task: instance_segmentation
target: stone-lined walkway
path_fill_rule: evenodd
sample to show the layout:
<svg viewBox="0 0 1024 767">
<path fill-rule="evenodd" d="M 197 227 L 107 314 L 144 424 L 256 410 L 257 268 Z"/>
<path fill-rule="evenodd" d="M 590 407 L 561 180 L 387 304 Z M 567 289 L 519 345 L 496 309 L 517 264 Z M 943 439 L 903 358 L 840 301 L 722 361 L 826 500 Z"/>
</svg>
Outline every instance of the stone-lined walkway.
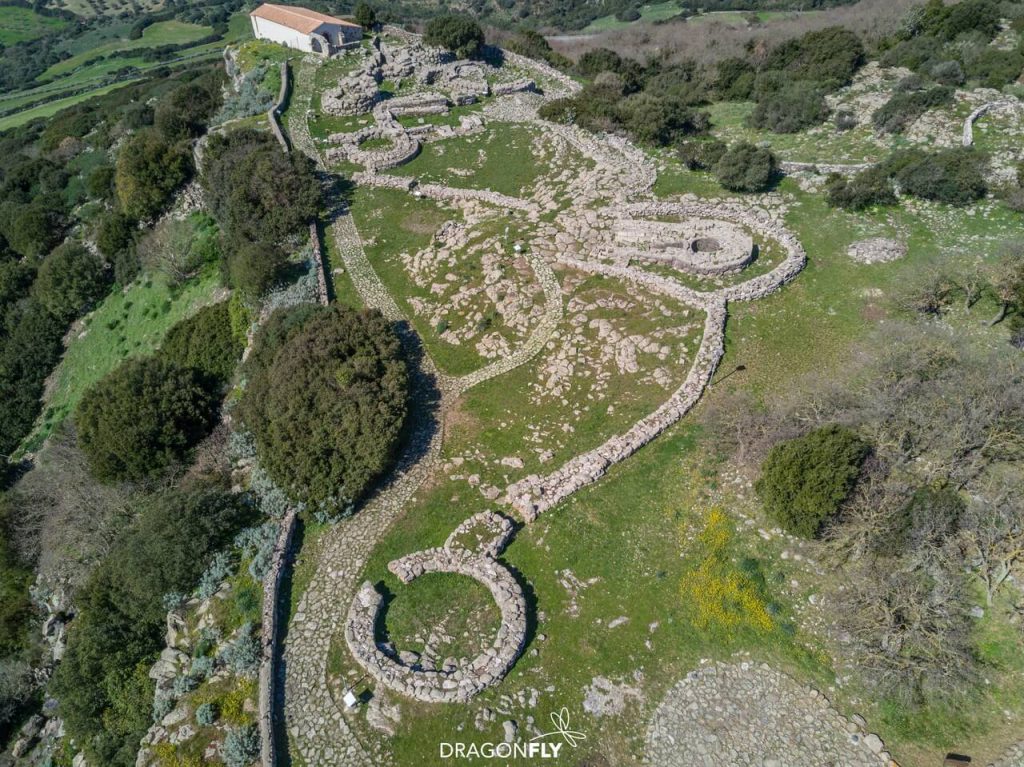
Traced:
<svg viewBox="0 0 1024 767">
<path fill-rule="evenodd" d="M 863 732 L 863 721 L 848 720 L 835 710 L 824 695 L 763 664 L 746 663 L 736 664 L 715 663 L 696 669 L 669 691 L 651 719 L 646 742 L 646 760 L 653 767 L 885 767 L 893 763 L 878 736 Z"/>
</svg>

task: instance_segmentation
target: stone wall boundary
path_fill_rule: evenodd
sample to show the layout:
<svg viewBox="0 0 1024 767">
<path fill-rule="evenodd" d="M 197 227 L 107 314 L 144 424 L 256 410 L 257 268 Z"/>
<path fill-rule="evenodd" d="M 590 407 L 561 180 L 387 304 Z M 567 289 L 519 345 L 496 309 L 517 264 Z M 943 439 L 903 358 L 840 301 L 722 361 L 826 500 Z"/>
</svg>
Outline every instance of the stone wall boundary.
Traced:
<svg viewBox="0 0 1024 767">
<path fill-rule="evenodd" d="M 261 660 L 258 683 L 259 728 L 261 740 L 261 767 L 275 767 L 277 759 L 274 725 L 274 705 L 277 683 L 277 671 L 276 656 L 281 632 L 279 602 L 281 584 L 287 571 L 288 560 L 297 520 L 297 509 L 291 508 L 282 520 L 273 551 L 270 569 L 264 577 L 263 590 L 261 641 Z"/>
<path fill-rule="evenodd" d="M 277 100 L 267 113 L 268 122 L 274 135 L 286 153 L 290 152 L 290 148 L 281 126 L 279 114 L 288 97 L 290 90 L 289 71 L 288 62 L 284 61 L 280 63 L 281 84 Z"/>
</svg>

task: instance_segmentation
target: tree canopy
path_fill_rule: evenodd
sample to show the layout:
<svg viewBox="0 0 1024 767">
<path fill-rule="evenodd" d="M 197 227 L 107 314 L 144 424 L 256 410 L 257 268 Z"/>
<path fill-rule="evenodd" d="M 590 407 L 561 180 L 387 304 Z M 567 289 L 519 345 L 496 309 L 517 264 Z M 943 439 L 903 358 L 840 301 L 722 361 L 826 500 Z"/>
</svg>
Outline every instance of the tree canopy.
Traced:
<svg viewBox="0 0 1024 767">
<path fill-rule="evenodd" d="M 470 58 L 476 56 L 480 51 L 484 43 L 484 34 L 479 24 L 469 16 L 450 14 L 443 14 L 430 19 L 426 26 L 424 34 L 424 42 L 428 45 L 442 47 L 454 53 L 460 58 Z"/>
<path fill-rule="evenodd" d="M 252 357 L 247 365 L 248 383 L 239 411 L 244 424 L 253 432 L 260 461 L 276 482 L 294 498 L 331 511 L 341 511 L 360 498 L 389 465 L 395 452 L 406 413 L 407 374 L 398 339 L 388 322 L 378 312 L 358 312 L 340 307 L 322 308 L 305 307 L 275 312 L 258 335 Z"/>
<path fill-rule="evenodd" d="M 814 537 L 828 519 L 834 516 L 851 491 L 862 463 L 868 452 L 868 445 L 849 429 L 836 425 L 830 425 L 815 430 L 804 436 L 781 442 L 771 449 L 762 466 L 761 475 L 755 485 L 767 515 L 777 522 L 788 532 L 806 538 Z"/>
<path fill-rule="evenodd" d="M 190 448 L 206 435 L 214 422 L 217 400 L 208 389 L 201 373 L 194 369 L 181 367 L 165 358 L 159 356 L 145 359 L 128 360 L 91 387 L 82 398 L 75 415 L 81 446 L 96 477 L 104 481 L 139 480 L 158 475 L 172 464 L 184 459 Z"/>
<path fill-rule="evenodd" d="M 169 202 L 173 192 L 188 179 L 192 171 L 192 159 L 187 147 L 169 142 L 156 130 L 141 130 L 126 141 L 116 160 L 115 183 L 118 198 L 125 213 L 137 219 L 147 219 L 156 216 Z"/>
</svg>

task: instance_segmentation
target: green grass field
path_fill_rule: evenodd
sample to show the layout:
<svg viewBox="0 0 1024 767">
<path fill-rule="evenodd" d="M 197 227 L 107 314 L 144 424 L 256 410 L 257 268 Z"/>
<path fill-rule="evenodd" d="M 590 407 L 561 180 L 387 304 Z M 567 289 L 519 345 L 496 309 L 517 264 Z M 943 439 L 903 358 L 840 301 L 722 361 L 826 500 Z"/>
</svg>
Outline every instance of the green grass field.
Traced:
<svg viewBox="0 0 1024 767">
<path fill-rule="evenodd" d="M 642 6 L 638 9 L 642 17 L 638 20 L 633 22 L 620 21 L 613 15 L 604 16 L 594 20 L 581 31 L 587 34 L 601 32 L 628 27 L 632 24 L 643 22 L 652 22 L 667 19 L 679 14 L 682 10 L 676 0 L 670 0 L 666 2 Z"/>
<path fill-rule="evenodd" d="M 48 381 L 42 418 L 32 433 L 23 444 L 23 449 L 35 449 L 72 412 L 86 390 L 125 359 L 149 354 L 158 348 L 170 327 L 212 301 L 219 285 L 219 276 L 216 269 L 211 269 L 177 289 L 170 288 L 161 274 L 142 279 L 122 290 L 116 290 L 83 320 L 84 328 L 72 338 L 61 362 Z"/>
<path fill-rule="evenodd" d="M 53 31 L 64 28 L 68 22 L 60 18 L 44 16 L 39 14 L 28 8 L 13 6 L 2 6 L 0 10 L 0 45 L 9 45 L 35 39 Z"/>
<path fill-rule="evenodd" d="M 64 109 L 93 97 L 105 94 L 131 83 L 128 81 L 124 81 L 105 86 L 69 97 L 61 98 L 0 118 L 0 131 L 2 131 L 19 126 L 38 118 L 51 116 Z"/>
<path fill-rule="evenodd" d="M 114 39 L 83 52 L 79 53 L 52 66 L 40 75 L 39 80 L 47 80 L 68 74 L 86 62 L 98 57 L 125 50 L 183 44 L 197 40 L 212 33 L 212 28 L 174 20 L 154 23 L 145 29 L 141 38 L 133 40 L 126 37 Z"/>
</svg>

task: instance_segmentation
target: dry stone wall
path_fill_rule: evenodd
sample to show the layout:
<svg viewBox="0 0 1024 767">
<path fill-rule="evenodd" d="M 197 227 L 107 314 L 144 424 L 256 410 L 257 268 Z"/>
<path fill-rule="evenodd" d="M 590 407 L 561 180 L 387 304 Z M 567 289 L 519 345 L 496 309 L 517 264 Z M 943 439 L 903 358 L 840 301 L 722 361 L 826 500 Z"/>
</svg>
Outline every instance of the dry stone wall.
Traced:
<svg viewBox="0 0 1024 767">
<path fill-rule="evenodd" d="M 376 642 L 375 627 L 382 619 L 383 597 L 369 582 L 363 584 L 350 608 L 345 630 L 345 639 L 353 655 L 378 682 L 404 695 L 423 702 L 465 702 L 482 690 L 503 678 L 521 653 L 525 643 L 527 614 L 525 595 L 512 573 L 495 559 L 511 535 L 513 528 L 509 520 L 491 512 L 484 512 L 469 519 L 457 528 L 442 547 L 414 553 L 390 563 L 388 569 L 406 584 L 427 573 L 454 573 L 475 579 L 488 588 L 500 610 L 501 624 L 493 644 L 472 660 L 447 659 L 440 670 L 421 667 L 418 663 L 406 664 L 394 648 Z M 476 527 L 489 531 L 490 536 L 477 542 L 477 547 L 466 548 L 465 539 Z"/>
</svg>

